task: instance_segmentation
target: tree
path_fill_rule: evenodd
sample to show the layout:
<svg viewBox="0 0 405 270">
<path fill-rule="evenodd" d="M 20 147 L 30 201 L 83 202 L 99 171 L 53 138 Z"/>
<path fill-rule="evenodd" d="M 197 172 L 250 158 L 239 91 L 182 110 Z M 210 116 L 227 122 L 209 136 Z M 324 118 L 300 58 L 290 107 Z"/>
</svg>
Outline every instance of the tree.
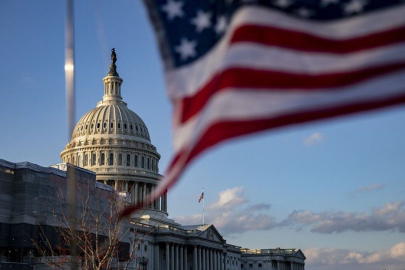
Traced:
<svg viewBox="0 0 405 270">
<path fill-rule="evenodd" d="M 130 224 L 129 220 L 119 220 L 119 213 L 127 203 L 125 196 L 122 196 L 111 187 L 97 182 L 93 179 L 81 179 L 76 177 L 75 185 L 77 208 L 73 215 L 69 213 L 72 206 L 67 201 L 67 185 L 61 185 L 53 195 L 49 193 L 49 210 L 52 214 L 54 221 L 54 234 L 41 225 L 40 240 L 34 242 L 39 255 L 44 257 L 44 263 L 50 267 L 59 269 L 76 268 L 75 264 L 82 269 L 100 270 L 113 268 L 120 269 L 126 269 L 136 262 L 135 253 L 140 237 L 137 237 L 135 228 Z"/>
</svg>

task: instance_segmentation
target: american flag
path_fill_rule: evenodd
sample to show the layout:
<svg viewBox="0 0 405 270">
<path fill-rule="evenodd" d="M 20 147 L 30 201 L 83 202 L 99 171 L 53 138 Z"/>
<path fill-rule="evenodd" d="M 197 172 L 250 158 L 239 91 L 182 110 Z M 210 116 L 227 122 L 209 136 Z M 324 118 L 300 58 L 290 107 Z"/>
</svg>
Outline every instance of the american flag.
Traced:
<svg viewBox="0 0 405 270">
<path fill-rule="evenodd" d="M 198 202 L 199 204 L 204 197 L 204 193 L 203 191 L 199 198 Z"/>
<path fill-rule="evenodd" d="M 205 150 L 227 139 L 277 127 L 373 109 L 405 102 L 405 0 L 399 0 L 188 0 L 144 0 L 154 27 L 163 61 L 168 94 L 174 108 L 173 118 L 175 155 L 166 174 L 154 195 L 162 193 L 176 181 L 190 162 Z"/>
</svg>

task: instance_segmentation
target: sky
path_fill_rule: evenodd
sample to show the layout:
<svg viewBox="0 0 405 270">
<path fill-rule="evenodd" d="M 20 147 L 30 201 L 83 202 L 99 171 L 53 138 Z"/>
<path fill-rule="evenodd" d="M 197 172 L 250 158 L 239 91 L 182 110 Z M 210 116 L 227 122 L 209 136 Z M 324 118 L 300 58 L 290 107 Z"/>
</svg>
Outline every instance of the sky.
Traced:
<svg viewBox="0 0 405 270">
<path fill-rule="evenodd" d="M 229 141 L 204 154 L 192 163 L 180 181 L 169 193 L 169 217 L 183 224 L 202 223 L 202 203 L 197 202 L 203 187 L 205 191 L 205 223 L 213 223 L 228 243 L 248 248 L 300 248 L 306 256 L 306 269 L 344 270 L 349 269 L 405 269 L 405 106 L 399 106 L 356 115 L 293 126 Z M 65 21 L 65 2 L 52 0 L 0 0 L 0 48 L 2 53 L 0 65 L 0 158 L 14 162 L 27 161 L 45 166 L 61 162 L 59 155 L 70 138 L 67 129 L 64 71 Z M 111 48 L 116 48 L 118 73 L 123 80 L 122 95 L 129 108 L 136 112 L 148 126 L 152 142 L 162 156 L 159 165 L 163 174 L 172 156 L 171 107 L 166 95 L 162 67 L 153 32 L 143 5 L 139 0 L 93 1 L 75 1 L 75 58 L 76 86 L 76 120 L 93 108 L 103 95 L 102 79 L 108 72 Z"/>
</svg>

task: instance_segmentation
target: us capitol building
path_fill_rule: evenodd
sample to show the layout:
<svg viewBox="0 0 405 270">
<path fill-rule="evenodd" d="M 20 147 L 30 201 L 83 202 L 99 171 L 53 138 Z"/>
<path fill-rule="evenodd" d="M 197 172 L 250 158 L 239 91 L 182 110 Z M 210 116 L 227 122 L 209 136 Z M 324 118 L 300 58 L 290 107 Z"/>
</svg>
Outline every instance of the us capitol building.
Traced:
<svg viewBox="0 0 405 270">
<path fill-rule="evenodd" d="M 66 167 L 74 164 L 77 176 L 96 180 L 98 188 L 115 189 L 128 203 L 142 201 L 158 184 L 161 177 L 158 164 L 160 156 L 152 142 L 146 125 L 138 115 L 128 108 L 121 95 L 121 87 L 123 79 L 119 77 L 115 63 L 117 59 L 113 48 L 110 70 L 104 80 L 104 94 L 101 101 L 78 121 L 70 141 L 61 153 L 62 163 L 49 167 L 44 167 L 28 162 L 14 163 L 0 159 L 0 268 L 6 267 L 11 269 L 41 269 L 42 259 L 33 255 L 31 240 L 33 236 L 28 236 L 21 231 L 34 233 L 39 224 L 51 224 L 50 219 L 45 217 L 40 218 L 38 213 L 44 211 L 44 200 L 40 202 L 42 186 L 51 184 L 54 179 L 66 181 Z M 131 269 L 155 270 L 304 270 L 305 257 L 300 249 L 247 249 L 227 243 L 213 224 L 202 224 L 183 226 L 168 218 L 166 193 L 142 211 L 132 216 L 134 226 L 145 229 L 135 255 L 143 260 L 141 266 L 135 259 Z M 19 268 L 17 262 L 22 263 Z"/>
</svg>

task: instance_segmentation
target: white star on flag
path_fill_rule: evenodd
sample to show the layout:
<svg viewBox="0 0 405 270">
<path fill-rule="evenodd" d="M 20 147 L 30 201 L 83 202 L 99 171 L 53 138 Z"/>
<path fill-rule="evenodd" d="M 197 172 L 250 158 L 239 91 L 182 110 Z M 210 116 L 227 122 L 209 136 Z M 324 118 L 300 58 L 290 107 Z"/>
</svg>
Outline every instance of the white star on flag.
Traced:
<svg viewBox="0 0 405 270">
<path fill-rule="evenodd" d="M 185 60 L 190 57 L 194 57 L 196 55 L 196 51 L 195 48 L 197 44 L 196 41 L 189 41 L 185 38 L 182 38 L 181 43 L 179 46 L 175 47 L 175 51 L 179 53 L 182 60 Z"/>
<path fill-rule="evenodd" d="M 205 12 L 200 10 L 200 11 L 197 12 L 197 16 L 191 20 L 192 24 L 193 24 L 196 26 L 197 30 L 197 32 L 200 32 L 207 28 L 211 27 L 211 23 L 210 19 L 211 17 L 211 13 L 209 12 Z"/>
<path fill-rule="evenodd" d="M 296 11 L 297 14 L 302 17 L 306 18 L 312 16 L 314 14 L 313 11 L 310 10 L 304 7 L 302 7 L 297 10 Z"/>
<path fill-rule="evenodd" d="M 326 6 L 330 5 L 331 4 L 339 4 L 339 1 L 341 0 L 321 0 L 321 6 L 325 7 Z"/>
<path fill-rule="evenodd" d="M 182 7 L 184 3 L 180 1 L 168 0 L 167 4 L 162 7 L 162 10 L 166 12 L 169 20 L 173 20 L 176 16 L 181 17 L 185 16 L 184 15 L 184 11 L 183 13 Z"/>
<path fill-rule="evenodd" d="M 344 7 L 344 12 L 349 15 L 349 14 L 358 13 L 363 11 L 364 7 L 367 3 L 366 1 L 360 0 L 352 0 L 351 2 L 347 3 Z"/>
<path fill-rule="evenodd" d="M 281 8 L 285 8 L 291 5 L 291 3 L 292 5 L 291 0 L 277 0 L 273 1 L 273 4 L 278 7 Z"/>
<path fill-rule="evenodd" d="M 220 16 L 217 21 L 217 22 L 215 26 L 215 31 L 217 34 L 221 34 L 226 30 L 227 26 L 227 21 L 225 16 Z"/>
</svg>

